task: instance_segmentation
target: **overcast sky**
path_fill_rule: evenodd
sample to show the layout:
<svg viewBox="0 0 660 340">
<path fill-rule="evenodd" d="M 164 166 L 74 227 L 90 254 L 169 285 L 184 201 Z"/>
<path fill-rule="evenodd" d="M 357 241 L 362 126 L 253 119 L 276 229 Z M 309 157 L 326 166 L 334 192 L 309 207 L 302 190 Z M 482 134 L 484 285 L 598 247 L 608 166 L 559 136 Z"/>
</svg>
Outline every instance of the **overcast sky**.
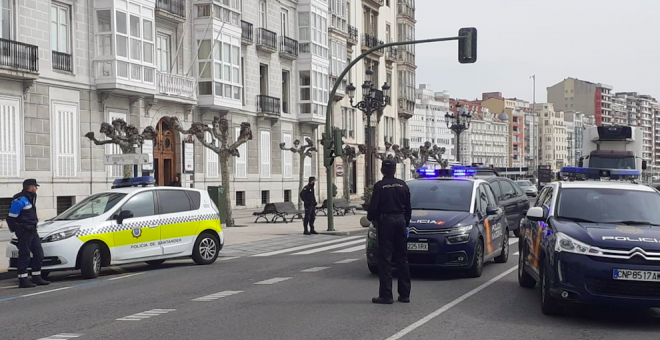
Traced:
<svg viewBox="0 0 660 340">
<path fill-rule="evenodd" d="M 416 56 L 418 84 L 431 84 L 434 91 L 448 90 L 451 96 L 466 99 L 480 98 L 482 92 L 502 92 L 505 97 L 516 97 L 532 101 L 533 86 L 530 76 L 536 73 L 536 101 L 543 102 L 546 98 L 546 88 L 570 77 L 612 85 L 615 92 L 638 92 L 660 98 L 660 0 L 426 0 L 416 0 L 416 39 L 457 35 L 459 27 L 476 27 L 478 31 L 478 61 L 474 64 L 458 64 L 457 59 L 457 42 L 446 42 L 417 45 Z"/>
</svg>

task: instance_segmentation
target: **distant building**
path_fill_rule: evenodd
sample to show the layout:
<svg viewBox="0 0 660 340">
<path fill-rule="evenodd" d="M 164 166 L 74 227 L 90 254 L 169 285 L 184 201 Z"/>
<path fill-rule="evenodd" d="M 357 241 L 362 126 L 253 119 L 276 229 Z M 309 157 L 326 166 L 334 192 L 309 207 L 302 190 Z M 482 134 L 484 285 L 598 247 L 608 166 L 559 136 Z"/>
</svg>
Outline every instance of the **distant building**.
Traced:
<svg viewBox="0 0 660 340">
<path fill-rule="evenodd" d="M 612 109 L 612 86 L 599 83 L 595 83 L 574 78 L 566 78 L 566 79 L 552 86 L 547 88 L 547 99 L 548 103 L 552 103 L 555 109 L 559 111 L 570 111 L 581 112 L 588 116 L 593 116 L 597 125 L 614 125 L 614 119 Z"/>
<path fill-rule="evenodd" d="M 508 167 L 509 161 L 509 124 L 507 115 L 491 113 L 489 109 L 482 106 L 478 101 L 453 100 L 451 103 L 451 109 L 456 113 L 456 104 L 465 105 L 472 116 L 471 127 L 460 135 L 460 155 L 459 159 L 462 164 L 482 163 L 487 166 L 492 165 L 495 167 Z"/>
<path fill-rule="evenodd" d="M 417 149 L 423 145 L 427 141 L 437 146 L 446 148 L 445 157 L 451 162 L 455 161 L 454 138 L 453 132 L 448 129 L 445 119 L 445 115 L 450 112 L 450 108 L 449 95 L 447 91 L 441 92 L 434 92 L 428 84 L 420 84 L 416 92 L 417 99 L 413 117 L 409 120 L 410 136 L 410 140 L 405 140 L 401 141 L 401 145 L 408 145 L 413 149 Z M 428 168 L 437 168 L 437 163 L 433 162 L 428 164 Z"/>
<path fill-rule="evenodd" d="M 558 171 L 567 163 L 567 141 L 566 128 L 564 124 L 564 111 L 555 111 L 552 103 L 541 103 L 535 105 L 534 110 L 540 114 L 541 155 L 539 161 L 539 165 L 550 165 L 555 173 Z"/>
</svg>

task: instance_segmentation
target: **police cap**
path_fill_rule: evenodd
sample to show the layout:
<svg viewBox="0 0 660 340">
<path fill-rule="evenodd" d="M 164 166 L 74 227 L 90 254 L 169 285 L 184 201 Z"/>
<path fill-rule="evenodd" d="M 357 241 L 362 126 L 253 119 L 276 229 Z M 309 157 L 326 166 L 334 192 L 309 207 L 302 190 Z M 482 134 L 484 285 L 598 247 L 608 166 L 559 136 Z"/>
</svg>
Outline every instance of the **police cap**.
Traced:
<svg viewBox="0 0 660 340">
<path fill-rule="evenodd" d="M 36 179 L 25 179 L 23 183 L 23 187 L 34 186 L 40 186 L 38 185 Z"/>
<path fill-rule="evenodd" d="M 388 169 L 396 169 L 396 162 L 393 160 L 391 160 L 387 159 L 386 161 L 385 159 L 382 163 L 381 169 L 383 170 Z"/>
</svg>

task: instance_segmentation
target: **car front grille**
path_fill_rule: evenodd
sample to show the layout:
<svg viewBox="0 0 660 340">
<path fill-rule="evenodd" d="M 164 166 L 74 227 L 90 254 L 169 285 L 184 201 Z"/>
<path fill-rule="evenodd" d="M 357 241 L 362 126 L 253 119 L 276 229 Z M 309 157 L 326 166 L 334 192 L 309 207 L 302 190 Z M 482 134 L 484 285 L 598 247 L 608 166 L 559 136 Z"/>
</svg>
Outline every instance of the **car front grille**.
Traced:
<svg viewBox="0 0 660 340">
<path fill-rule="evenodd" d="M 586 281 L 587 289 L 592 292 L 597 294 L 615 296 L 647 297 L 652 298 L 660 298 L 660 282 L 649 282 L 609 280 L 587 279 Z"/>
</svg>

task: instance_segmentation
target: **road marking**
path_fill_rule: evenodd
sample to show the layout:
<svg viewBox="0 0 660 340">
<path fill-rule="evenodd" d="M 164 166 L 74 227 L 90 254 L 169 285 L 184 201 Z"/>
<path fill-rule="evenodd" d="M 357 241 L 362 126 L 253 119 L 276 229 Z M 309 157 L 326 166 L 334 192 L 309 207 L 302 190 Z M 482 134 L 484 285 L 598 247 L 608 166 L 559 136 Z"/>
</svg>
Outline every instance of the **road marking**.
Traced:
<svg viewBox="0 0 660 340">
<path fill-rule="evenodd" d="M 64 287 L 50 290 L 42 291 L 40 292 L 23 295 L 20 297 L 27 297 L 39 295 L 57 291 L 65 290 L 73 287 L 71 286 L 67 286 L 69 287 Z"/>
<path fill-rule="evenodd" d="M 123 275 L 116 277 L 108 279 L 107 280 L 107 281 L 111 281 L 121 279 L 138 275 L 144 274 L 144 272 L 138 272 L 140 273 L 135 273 L 131 274 Z"/>
<path fill-rule="evenodd" d="M 40 340 L 55 340 L 70 339 L 77 338 L 83 335 L 83 334 L 63 333 L 59 334 L 58 334 L 43 338 L 37 339 Z"/>
<path fill-rule="evenodd" d="M 151 318 L 151 317 L 168 313 L 177 310 L 175 309 L 151 309 L 153 310 L 146 311 L 144 312 L 131 315 L 121 318 L 116 319 L 116 320 L 123 321 L 139 321 L 145 319 Z"/>
<path fill-rule="evenodd" d="M 355 247 L 341 250 L 337 251 L 332 252 L 334 253 L 346 253 L 358 251 L 363 250 L 367 247 L 363 244 Z"/>
<path fill-rule="evenodd" d="M 485 283 L 472 290 L 449 303 L 440 308 L 416 322 L 405 328 L 399 332 L 388 338 L 385 340 L 395 340 L 399 339 L 445 312 L 472 296 L 476 294 L 508 275 L 517 270 L 517 267 L 512 267 L 504 272 Z"/>
<path fill-rule="evenodd" d="M 253 255 L 255 257 L 264 257 L 276 255 L 305 249 L 312 248 L 319 246 L 325 245 L 342 242 L 359 238 L 364 238 L 364 236 L 352 236 L 348 237 L 344 237 L 333 240 L 317 243 L 304 245 L 291 248 L 288 248 L 271 252 Z"/>
<path fill-rule="evenodd" d="M 344 264 L 354 262 L 359 260 L 361 259 L 347 259 L 343 260 L 335 262 L 335 264 Z"/>
<path fill-rule="evenodd" d="M 312 268 L 307 269 L 300 271 L 303 272 L 318 272 L 330 268 L 328 267 L 314 267 Z"/>
<path fill-rule="evenodd" d="M 241 293 L 244 291 L 225 291 L 217 293 L 201 297 L 191 300 L 192 301 L 202 301 L 206 302 L 215 300 L 229 296 Z"/>
<path fill-rule="evenodd" d="M 296 253 L 292 254 L 293 255 L 304 255 L 317 253 L 333 249 L 340 248 L 352 245 L 359 243 L 363 243 L 366 242 L 362 239 L 358 239 L 360 240 L 354 240 L 352 241 L 339 244 L 332 245 L 320 248 L 313 249 Z"/>
<path fill-rule="evenodd" d="M 240 256 L 236 256 L 234 257 L 220 257 L 216 260 L 219 261 L 224 261 L 240 258 Z"/>
<path fill-rule="evenodd" d="M 512 245 L 518 243 L 519 240 L 517 239 L 511 239 L 510 237 L 509 241 L 509 245 Z"/>
<path fill-rule="evenodd" d="M 516 252 L 512 255 L 516 256 L 519 255 L 519 252 Z"/>
<path fill-rule="evenodd" d="M 17 288 L 18 286 L 18 285 L 15 285 L 11 286 L 6 286 L 0 287 L 0 289 L 1 289 Z"/>
<path fill-rule="evenodd" d="M 284 281 L 291 279 L 291 277 L 278 277 L 274 278 L 262 281 L 261 281 L 254 284 L 264 285 L 268 285 Z"/>
</svg>

